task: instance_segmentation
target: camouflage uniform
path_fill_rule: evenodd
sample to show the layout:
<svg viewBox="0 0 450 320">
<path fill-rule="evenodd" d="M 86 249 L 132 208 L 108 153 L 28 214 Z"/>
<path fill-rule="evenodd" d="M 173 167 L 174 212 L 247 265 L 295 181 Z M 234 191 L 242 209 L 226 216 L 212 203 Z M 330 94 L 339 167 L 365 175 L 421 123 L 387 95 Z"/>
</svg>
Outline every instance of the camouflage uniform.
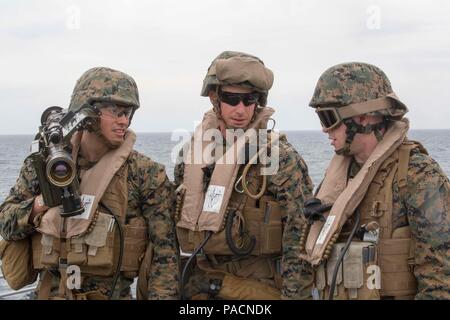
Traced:
<svg viewBox="0 0 450 320">
<path fill-rule="evenodd" d="M 128 172 L 128 205 L 126 219 L 130 219 L 134 217 L 144 217 L 148 224 L 150 238 L 154 248 L 153 265 L 150 277 L 149 292 L 149 298 L 156 299 L 176 298 L 178 293 L 178 267 L 176 243 L 171 206 L 173 201 L 173 190 L 170 182 L 166 176 L 164 166 L 137 152 L 133 151 L 127 160 Z M 27 222 L 32 208 L 34 199 L 40 192 L 39 185 L 34 168 L 28 157 L 22 167 L 16 184 L 11 190 L 9 195 L 0 207 L 0 228 L 1 236 L 7 240 L 20 240 L 34 233 L 34 226 Z M 97 288 L 108 288 L 111 282 L 111 278 L 86 278 L 82 285 L 82 290 L 93 290 Z M 120 291 L 123 296 L 128 294 L 133 280 L 122 277 L 119 280 Z M 81 157 L 77 164 L 84 163 L 86 164 L 79 167 L 88 170 L 94 163 L 87 164 Z"/>
<path fill-rule="evenodd" d="M 406 191 L 403 195 L 395 178 L 392 187 L 393 200 L 392 219 L 392 230 L 407 226 L 410 227 L 411 237 L 416 243 L 414 253 L 414 274 L 418 286 L 415 299 L 450 299 L 450 255 L 448 250 L 450 243 L 450 183 L 444 172 L 437 163 L 420 148 L 411 149 L 408 168 Z M 353 104 L 365 103 L 377 99 L 388 98 L 385 108 L 370 112 L 357 111 L 346 118 L 336 119 L 347 126 L 347 135 L 346 146 L 335 153 L 351 157 L 350 146 L 356 133 L 367 134 L 374 132 L 379 142 L 383 137 L 376 132 L 384 128 L 389 128 L 391 121 L 400 120 L 408 110 L 393 92 L 390 82 L 384 72 L 375 66 L 363 63 L 347 63 L 332 67 L 323 73 L 318 82 L 310 104 L 319 114 L 323 126 L 328 127 L 327 120 L 336 118 L 336 114 L 320 114 L 322 109 L 333 108 L 339 113 L 340 108 Z M 381 126 L 372 125 L 362 126 L 354 122 L 351 117 L 359 114 L 382 116 L 383 120 Z M 349 178 L 355 177 L 361 167 L 354 159 L 348 173 Z M 349 219 L 343 227 L 343 231 L 349 231 L 353 224 Z"/>
<path fill-rule="evenodd" d="M 281 251 L 274 254 L 262 255 L 238 254 L 232 250 L 227 254 L 219 252 L 211 257 L 205 249 L 211 275 L 210 279 L 203 272 L 203 267 L 195 267 L 185 288 L 188 298 L 200 292 L 207 293 L 210 282 L 216 280 L 214 274 L 226 272 L 225 278 L 230 273 L 238 279 L 232 289 L 236 295 L 231 294 L 235 300 L 255 296 L 262 291 L 270 291 L 266 298 L 278 298 L 295 299 L 300 297 L 304 294 L 299 284 L 302 276 L 302 270 L 299 259 L 299 231 L 303 222 L 303 202 L 311 196 L 313 187 L 308 171 L 306 163 L 282 134 L 279 141 L 279 169 L 275 174 L 267 176 L 267 184 L 265 195 L 271 196 L 272 201 L 277 202 L 283 213 L 282 223 L 283 227 L 283 233 L 280 245 Z M 273 74 L 258 57 L 241 52 L 225 51 L 216 57 L 209 68 L 204 80 L 201 95 L 206 97 L 213 92 L 218 93 L 221 86 L 236 86 L 249 89 L 258 93 L 259 97 L 251 123 L 255 123 L 258 113 L 266 107 L 268 94 L 273 82 Z M 174 170 L 175 184 L 178 188 L 183 182 L 185 170 L 185 165 L 182 161 L 183 155 L 181 149 L 179 158 Z M 233 210 L 238 199 L 250 199 L 245 193 L 239 194 L 234 187 L 226 209 Z M 248 172 L 249 181 L 249 188 L 260 179 L 259 165 L 251 166 Z M 222 120 L 219 99 L 212 99 L 213 109 L 218 120 Z M 241 288 L 245 291 L 246 284 L 254 289 L 253 294 L 239 294 Z M 208 174 L 203 174 L 203 181 L 204 187 L 210 184 Z M 240 178 L 245 167 L 241 165 L 237 174 Z M 262 270 L 269 264 L 271 265 L 269 273 Z M 246 217 L 247 202 L 241 213 Z M 225 138 L 224 145 L 224 152 L 229 146 Z M 228 127 L 227 123 L 222 124 Z M 258 297 L 263 297 L 262 293 Z M 266 124 L 261 127 L 265 128 Z"/>
<path fill-rule="evenodd" d="M 407 182 L 407 192 L 403 198 L 400 192 L 398 182 L 394 179 L 393 188 L 393 214 L 392 218 L 393 230 L 410 225 L 412 235 L 416 242 L 414 269 L 414 274 L 418 282 L 418 290 L 415 299 L 450 299 L 450 256 L 448 250 L 450 243 L 450 182 L 437 162 L 416 148 L 412 150 L 408 169 Z M 354 177 L 361 167 L 354 161 L 350 169 L 349 178 Z M 343 227 L 350 230 L 351 226 Z"/>
<path fill-rule="evenodd" d="M 268 177 L 267 188 L 266 193 L 273 196 L 285 210 L 287 218 L 284 222 L 284 229 L 282 241 L 282 255 L 281 266 L 282 286 L 281 293 L 283 299 L 299 299 L 304 297 L 310 293 L 304 291 L 305 288 L 303 284 L 309 281 L 304 279 L 306 277 L 310 278 L 310 275 L 304 272 L 303 268 L 298 256 L 299 250 L 299 232 L 303 223 L 303 202 L 310 197 L 313 189 L 313 185 L 308 173 L 308 169 L 306 164 L 302 158 L 285 137 L 281 137 L 279 143 L 280 150 L 279 157 L 279 169 L 276 174 Z M 175 167 L 174 172 L 175 184 L 177 187 L 183 183 L 184 169 L 184 163 L 181 161 L 183 154 L 181 149 L 179 156 L 178 164 Z M 194 274 L 190 281 L 195 282 L 205 282 L 204 275 L 201 275 L 196 279 Z M 249 260 L 253 258 L 241 258 Z"/>
<path fill-rule="evenodd" d="M 128 167 L 127 187 L 128 193 L 128 202 L 125 221 L 135 217 L 143 217 L 148 225 L 149 240 L 153 246 L 153 257 L 151 271 L 149 276 L 148 299 L 176 299 L 178 295 L 178 254 L 173 219 L 172 205 L 173 201 L 173 187 L 166 175 L 164 166 L 133 150 L 123 165 Z M 17 240 L 26 238 L 35 232 L 35 226 L 28 222 L 35 197 L 41 193 L 35 170 L 29 157 L 24 162 L 15 186 L 10 191 L 9 195 L 0 207 L 0 235 L 7 240 Z M 124 74 L 110 69 L 102 68 L 88 70 L 79 81 L 74 91 L 71 108 L 76 111 L 77 107 L 86 101 L 86 97 L 97 98 L 88 102 L 100 101 L 121 102 L 130 105 L 137 109 L 139 105 L 136 86 L 133 80 Z M 87 277 L 83 275 L 82 291 L 90 291 L 98 289 L 105 293 L 111 287 L 112 277 Z M 130 297 L 130 287 L 134 279 L 125 278 L 121 273 L 113 297 Z M 96 164 L 87 161 L 79 154 L 77 161 L 78 174 L 81 169 L 88 170 Z M 59 275 L 55 274 L 53 292 L 57 291 Z M 80 81 L 86 78 L 90 79 L 91 83 Z M 81 94 L 80 86 L 85 92 Z"/>
</svg>

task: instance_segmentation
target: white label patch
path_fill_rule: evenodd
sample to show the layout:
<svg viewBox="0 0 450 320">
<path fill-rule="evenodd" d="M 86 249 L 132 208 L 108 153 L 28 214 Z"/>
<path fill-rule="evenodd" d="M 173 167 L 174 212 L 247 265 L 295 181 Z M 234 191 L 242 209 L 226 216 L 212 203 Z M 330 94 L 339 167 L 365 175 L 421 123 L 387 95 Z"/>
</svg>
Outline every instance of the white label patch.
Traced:
<svg viewBox="0 0 450 320">
<path fill-rule="evenodd" d="M 336 217 L 335 215 L 329 215 L 323 227 L 322 228 L 318 238 L 316 242 L 316 245 L 322 245 L 324 242 L 327 236 Z"/>
<path fill-rule="evenodd" d="M 85 209 L 83 213 L 77 216 L 74 216 L 70 218 L 77 219 L 81 219 L 88 220 L 91 214 L 92 208 L 95 198 L 95 196 L 91 195 L 87 195 L 83 194 L 82 196 L 81 194 L 81 201 Z"/>
<path fill-rule="evenodd" d="M 225 191 L 225 187 L 223 186 L 214 185 L 210 185 L 205 196 L 205 199 L 203 209 L 206 212 L 219 213 L 223 200 Z"/>
<path fill-rule="evenodd" d="M 34 140 L 31 145 L 30 151 L 32 152 L 30 153 L 35 153 L 39 152 L 39 140 Z"/>
</svg>

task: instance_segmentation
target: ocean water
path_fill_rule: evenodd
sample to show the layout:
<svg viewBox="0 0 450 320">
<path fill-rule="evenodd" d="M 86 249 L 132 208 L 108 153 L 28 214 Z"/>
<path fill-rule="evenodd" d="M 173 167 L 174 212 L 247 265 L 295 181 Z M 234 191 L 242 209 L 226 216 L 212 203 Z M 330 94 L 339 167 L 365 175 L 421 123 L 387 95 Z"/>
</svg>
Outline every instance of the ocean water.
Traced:
<svg viewBox="0 0 450 320">
<path fill-rule="evenodd" d="M 310 175 L 316 186 L 322 179 L 324 170 L 333 154 L 333 150 L 329 143 L 327 136 L 319 131 L 286 131 L 287 138 L 305 160 L 308 166 Z M 0 135 L 0 202 L 3 202 L 17 178 L 24 159 L 29 153 L 30 146 L 33 136 L 31 135 L 12 135 L 10 136 Z M 169 178 L 173 179 L 174 162 L 172 161 L 173 155 L 176 155 L 178 150 L 173 148 L 180 144 L 180 140 L 171 141 L 171 133 L 138 133 L 135 149 L 144 154 L 151 157 L 155 161 L 164 164 Z M 438 162 L 446 173 L 450 175 L 450 130 L 411 130 L 409 136 L 410 139 L 421 141 L 428 151 L 431 156 Z"/>
<path fill-rule="evenodd" d="M 319 131 L 286 131 L 287 138 L 305 160 L 308 166 L 310 175 L 316 187 L 322 178 L 324 170 L 333 154 L 333 150 L 326 135 Z M 33 138 L 33 135 L 18 135 L 0 136 L 0 203 L 4 201 L 17 178 L 24 159 L 29 153 L 30 144 Z M 180 144 L 180 140 L 171 141 L 171 133 L 138 133 L 135 149 L 144 154 L 151 157 L 155 161 L 159 162 L 165 165 L 167 174 L 172 181 L 173 175 L 174 163 L 171 159 L 178 153 L 174 148 Z M 421 141 L 430 154 L 441 166 L 448 176 L 450 173 L 450 130 L 412 130 L 409 134 L 410 139 Z M 7 290 L 4 281 L 0 278 L 0 295 Z M 22 296 L 11 297 L 13 298 L 24 297 Z"/>
</svg>

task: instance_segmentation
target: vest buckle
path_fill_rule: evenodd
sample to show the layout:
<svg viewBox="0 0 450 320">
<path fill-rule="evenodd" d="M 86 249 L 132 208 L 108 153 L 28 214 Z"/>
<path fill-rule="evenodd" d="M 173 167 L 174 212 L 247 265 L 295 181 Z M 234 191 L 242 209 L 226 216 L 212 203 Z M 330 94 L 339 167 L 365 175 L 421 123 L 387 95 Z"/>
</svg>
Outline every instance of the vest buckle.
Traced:
<svg viewBox="0 0 450 320">
<path fill-rule="evenodd" d="M 67 259 L 61 258 L 59 258 L 58 263 L 60 269 L 67 269 L 68 266 Z"/>
<path fill-rule="evenodd" d="M 374 201 L 372 205 L 371 211 L 370 214 L 371 217 L 378 218 L 382 217 L 384 214 L 385 209 L 381 207 L 383 206 L 382 202 L 378 201 Z"/>
</svg>

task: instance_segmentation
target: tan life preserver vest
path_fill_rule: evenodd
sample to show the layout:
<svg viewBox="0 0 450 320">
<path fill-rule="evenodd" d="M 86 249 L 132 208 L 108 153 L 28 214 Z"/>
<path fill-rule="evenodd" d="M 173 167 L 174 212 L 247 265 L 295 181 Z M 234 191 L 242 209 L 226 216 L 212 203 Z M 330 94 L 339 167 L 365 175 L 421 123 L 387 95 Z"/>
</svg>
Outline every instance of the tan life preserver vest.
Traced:
<svg viewBox="0 0 450 320">
<path fill-rule="evenodd" d="M 388 156 L 382 163 L 378 168 L 368 187 L 358 205 L 361 216 L 360 225 L 376 222 L 379 226 L 379 241 L 376 245 L 372 243 L 353 241 L 338 272 L 335 293 L 335 299 L 378 299 L 382 297 L 405 298 L 412 298 L 418 290 L 415 278 L 412 272 L 415 245 L 410 232 L 410 227 L 406 226 L 393 230 L 392 213 L 393 196 L 392 186 L 395 179 L 398 184 L 401 196 L 405 194 L 410 153 L 412 149 L 419 148 L 426 152 L 420 144 L 405 140 L 405 135 L 398 131 L 398 139 L 394 139 L 392 133 L 384 137 L 386 146 L 395 144 L 402 138 L 402 143 L 392 152 Z M 322 261 L 315 269 L 315 286 L 322 294 L 326 298 L 330 287 L 332 274 L 336 266 L 337 258 L 344 243 L 335 243 L 340 241 L 337 231 L 328 243 Z M 368 267 L 379 265 L 381 283 L 379 288 L 368 288 L 367 282 L 371 274 L 367 272 Z M 340 167 L 339 172 L 333 171 L 335 177 L 347 177 L 350 160 Z M 330 202 L 330 198 L 338 199 L 338 195 L 328 193 L 329 198 L 322 192 L 323 200 Z M 373 249 L 373 259 L 367 260 L 368 256 L 369 249 Z M 342 194 L 342 185 L 338 185 L 334 192 Z M 325 184 L 325 188 L 329 188 L 330 184 L 331 179 Z M 360 173 L 348 183 L 353 183 Z M 308 256 L 305 251 L 301 258 Z M 335 165 L 330 163 L 329 168 Z"/>
<path fill-rule="evenodd" d="M 243 148 L 245 143 L 245 136 L 241 136 L 216 163 L 211 178 L 207 192 L 203 190 L 204 173 L 202 169 L 208 165 L 185 163 L 183 184 L 178 188 L 177 235 L 182 252 L 193 252 L 203 239 L 206 231 L 214 232 L 202 250 L 207 254 L 228 255 L 235 255 L 227 244 L 226 237 L 225 222 L 231 212 L 235 214 L 233 226 L 239 229 L 239 224 L 245 224 L 250 237 L 255 237 L 255 246 L 250 255 L 268 255 L 281 253 L 281 243 L 282 227 L 281 222 L 283 211 L 273 197 L 265 195 L 258 200 L 250 199 L 243 193 L 241 194 L 235 191 L 235 184 L 238 174 L 242 169 L 234 156 L 235 164 L 228 164 L 222 159 L 230 159 L 229 152 Z M 209 110 L 205 115 L 202 123 L 197 128 L 191 141 L 203 141 L 202 133 L 209 129 L 217 129 L 220 121 L 213 110 Z M 267 129 L 267 121 L 275 110 L 265 107 L 257 115 L 250 128 L 259 129 Z M 253 192 L 261 186 L 259 171 L 259 166 L 253 166 L 248 176 L 248 186 Z M 220 202 L 212 211 L 208 211 L 205 199 L 215 192 L 221 197 Z M 195 143 L 191 143 L 190 153 L 194 152 Z M 202 143 L 202 152 L 208 146 Z M 191 155 L 184 155 L 184 159 L 190 159 Z"/>
<path fill-rule="evenodd" d="M 400 197 L 406 196 L 407 182 L 407 176 L 409 165 L 410 154 L 412 150 L 417 148 L 423 153 L 427 153 L 424 147 L 418 142 L 405 140 L 395 152 L 385 161 L 372 182 L 364 199 L 359 206 L 361 214 L 361 225 L 368 224 L 374 221 L 379 225 L 379 242 L 377 246 L 377 263 L 380 268 L 381 274 L 381 280 L 380 297 L 387 297 L 402 298 L 413 297 L 417 292 L 417 282 L 413 272 L 413 268 L 415 260 L 415 241 L 411 236 L 411 230 L 409 225 L 404 226 L 394 229 L 393 218 L 393 181 L 397 182 Z"/>
<path fill-rule="evenodd" d="M 59 268 L 61 259 L 65 260 L 67 265 L 75 265 L 79 266 L 83 275 L 106 276 L 112 276 L 117 268 L 118 256 L 120 244 L 117 227 L 112 216 L 101 209 L 100 202 L 108 207 L 118 218 L 123 227 L 124 237 L 124 253 L 121 268 L 122 273 L 125 277 L 134 278 L 137 274 L 148 243 L 148 228 L 145 221 L 142 217 L 133 218 L 125 224 L 128 200 L 128 190 L 127 183 L 128 167 L 125 162 L 132 150 L 136 138 L 134 132 L 128 130 L 124 143 L 118 148 L 110 151 L 94 166 L 81 174 L 80 193 L 94 196 L 90 215 L 84 214 L 78 217 L 61 218 L 59 208 L 50 208 L 42 218 L 36 233 L 32 238 L 33 250 L 33 264 L 35 269 L 52 269 Z M 78 153 L 81 133 L 74 136 L 72 141 L 74 159 Z"/>
<path fill-rule="evenodd" d="M 328 214 L 325 214 L 326 218 L 326 222 L 316 221 L 311 227 L 306 238 L 305 251 L 300 256 L 300 258 L 307 261 L 314 266 L 321 264 L 326 251 L 330 251 L 329 242 L 333 240 L 335 241 L 347 219 L 351 216 L 358 207 L 365 196 L 372 181 L 383 163 L 401 144 L 405 139 L 409 127 L 409 123 L 407 119 L 394 122 L 384 135 L 383 139 L 377 146 L 363 166 L 355 177 L 347 183 L 347 179 L 348 169 L 352 161 L 351 157 L 338 155 L 334 155 L 326 171 L 324 179 L 316 196 L 324 203 L 333 204 L 333 206 Z"/>
</svg>

